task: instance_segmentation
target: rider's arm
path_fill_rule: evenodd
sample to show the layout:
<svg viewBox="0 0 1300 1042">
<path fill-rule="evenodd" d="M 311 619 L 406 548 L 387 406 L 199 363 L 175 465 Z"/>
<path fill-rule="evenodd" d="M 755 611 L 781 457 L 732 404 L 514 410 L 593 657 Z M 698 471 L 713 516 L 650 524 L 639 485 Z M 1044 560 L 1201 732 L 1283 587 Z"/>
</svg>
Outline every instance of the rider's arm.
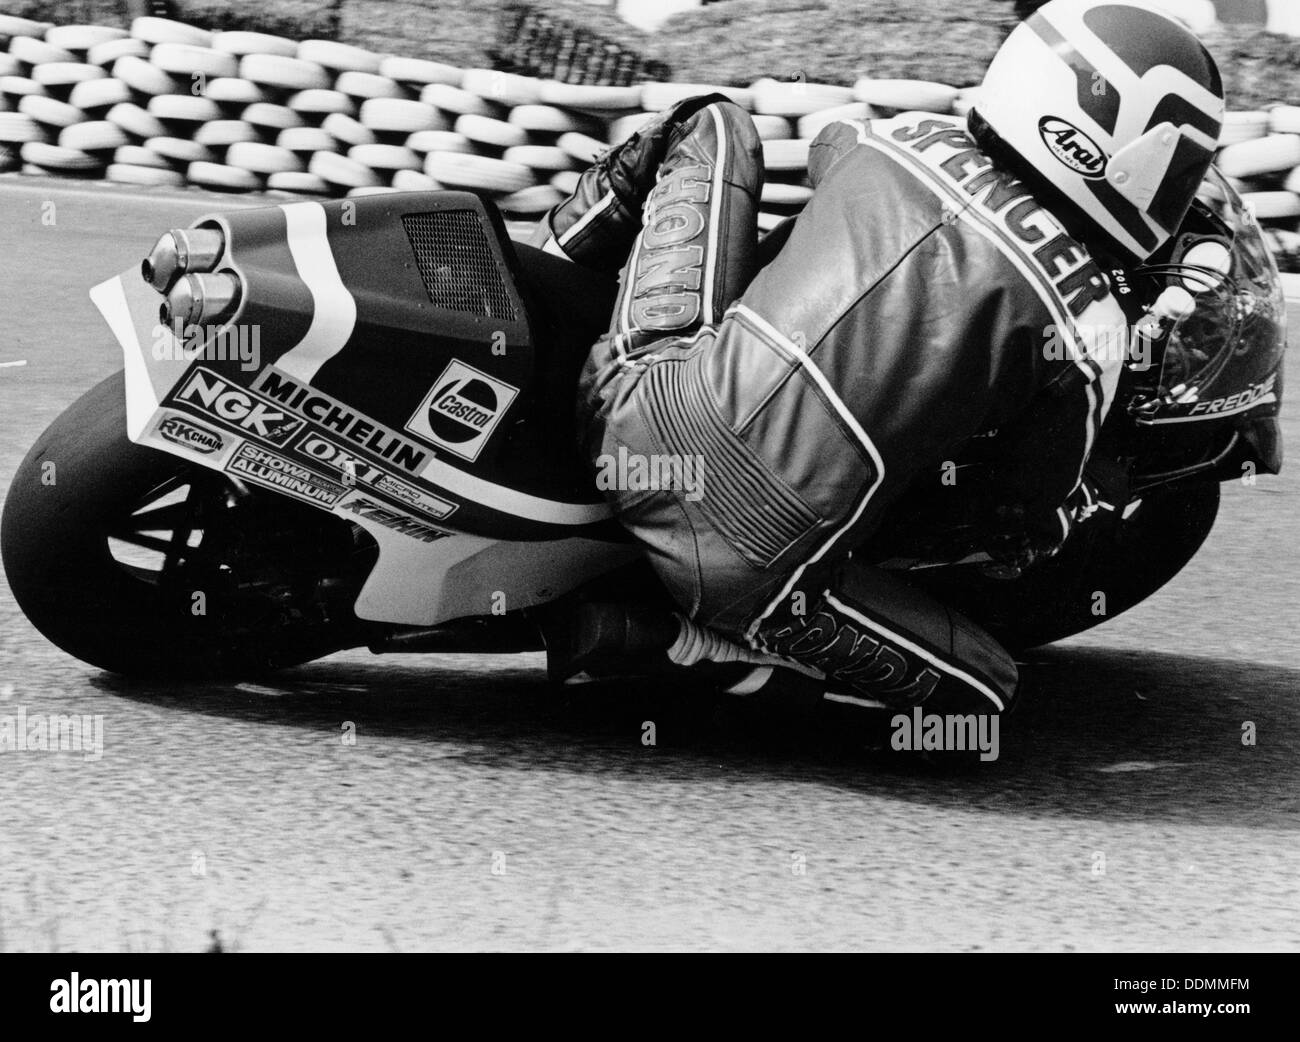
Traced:
<svg viewBox="0 0 1300 1042">
<path fill-rule="evenodd" d="M 809 183 L 815 188 L 821 183 L 834 165 L 860 143 L 860 136 L 866 128 L 860 121 L 838 120 L 826 125 L 815 137 L 809 150 L 808 169 Z"/>
<path fill-rule="evenodd" d="M 724 95 L 712 94 L 686 99 L 664 112 L 624 143 L 610 149 L 582 174 L 574 191 L 540 221 L 531 244 L 590 268 L 610 273 L 620 270 L 642 225 L 642 207 L 655 184 L 660 165 L 681 139 L 682 130 L 694 114 L 711 104 L 733 105 Z"/>
<path fill-rule="evenodd" d="M 1005 520 L 1021 527 L 1029 549 L 1036 554 L 1056 552 L 1076 525 L 1108 507 L 1101 505 L 1117 497 L 1097 488 L 1115 484 L 1085 473 L 1100 430 L 1113 400 L 1122 360 L 1118 345 L 1126 344 L 1127 330 L 1123 314 L 1111 298 L 1095 303 L 1073 324 L 1070 345 L 1057 338 L 1044 341 L 1068 349 L 1078 360 L 1056 362 L 1057 375 L 1004 433 L 997 470 L 990 476 L 991 494 L 1015 514 Z"/>
</svg>

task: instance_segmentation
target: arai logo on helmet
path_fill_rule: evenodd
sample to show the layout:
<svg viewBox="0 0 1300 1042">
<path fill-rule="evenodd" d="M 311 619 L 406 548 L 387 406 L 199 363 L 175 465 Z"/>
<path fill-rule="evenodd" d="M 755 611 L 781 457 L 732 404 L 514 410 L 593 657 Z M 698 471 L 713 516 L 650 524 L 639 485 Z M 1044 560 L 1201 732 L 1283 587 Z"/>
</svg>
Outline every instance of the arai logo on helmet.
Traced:
<svg viewBox="0 0 1300 1042">
<path fill-rule="evenodd" d="M 1065 120 L 1058 117 L 1048 116 L 1039 121 L 1039 132 L 1045 144 L 1059 162 L 1088 179 L 1102 179 L 1107 161 L 1103 150 L 1087 135 Z"/>
</svg>

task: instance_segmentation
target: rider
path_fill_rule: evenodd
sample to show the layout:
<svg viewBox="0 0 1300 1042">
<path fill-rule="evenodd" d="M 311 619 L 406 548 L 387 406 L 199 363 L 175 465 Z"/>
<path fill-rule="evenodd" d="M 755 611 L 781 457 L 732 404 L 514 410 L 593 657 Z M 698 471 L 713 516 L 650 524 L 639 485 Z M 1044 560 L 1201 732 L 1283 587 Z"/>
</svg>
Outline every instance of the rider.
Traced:
<svg viewBox="0 0 1300 1042">
<path fill-rule="evenodd" d="M 1206 48 L 1174 19 L 1120 0 L 1051 0 L 1012 32 L 994 59 L 968 121 L 922 113 L 829 124 L 812 143 L 807 171 L 815 192 L 776 258 L 758 271 L 756 214 L 764 173 L 759 138 L 747 113 L 718 94 L 683 102 L 599 161 L 543 223 L 544 248 L 596 269 L 623 268 L 612 328 L 590 351 L 580 390 L 581 435 L 593 461 L 622 454 L 696 461 L 701 487 L 614 489 L 612 504 L 683 611 L 669 626 L 640 623 L 624 637 L 632 650 L 659 649 L 683 666 L 703 660 L 789 663 L 836 702 L 999 714 L 1014 701 L 1018 674 L 1011 656 L 977 625 L 891 573 L 851 558 L 902 495 L 930 483 L 962 485 L 952 459 L 975 438 L 995 465 L 982 482 L 991 555 L 1014 569 L 1059 550 L 1075 522 L 1095 508 L 1083 471 L 1128 351 L 1127 321 L 1112 292 L 1114 274 L 1144 261 L 1173 236 L 1211 163 L 1225 108 L 1220 75 Z"/>
</svg>

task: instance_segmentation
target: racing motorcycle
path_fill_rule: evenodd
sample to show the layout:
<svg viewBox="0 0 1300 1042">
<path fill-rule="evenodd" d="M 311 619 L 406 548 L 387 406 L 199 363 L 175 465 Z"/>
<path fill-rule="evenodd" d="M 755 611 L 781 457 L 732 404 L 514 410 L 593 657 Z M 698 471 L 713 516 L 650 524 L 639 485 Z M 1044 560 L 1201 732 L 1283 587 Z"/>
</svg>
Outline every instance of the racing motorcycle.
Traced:
<svg viewBox="0 0 1300 1042">
<path fill-rule="evenodd" d="M 363 646 L 375 652 L 538 652 L 595 601 L 667 601 L 647 563 L 612 517 L 573 436 L 575 383 L 588 347 L 607 327 L 617 282 L 512 239 L 491 200 L 467 192 L 437 191 L 288 204 L 211 215 L 163 235 L 142 265 L 96 286 L 90 295 L 124 352 L 124 369 L 77 400 L 40 436 L 13 478 L 0 531 L 5 571 L 21 610 L 48 639 L 86 663 L 127 675 L 244 676 Z M 878 535 L 854 553 L 897 570 L 958 606 L 1013 649 L 1043 644 L 1086 629 L 1150 596 L 1192 559 L 1216 520 L 1220 482 L 1280 469 L 1279 412 L 1286 309 L 1277 272 L 1254 218 L 1224 179 L 1212 173 L 1183 230 L 1158 258 L 1138 271 L 1112 273 L 1120 299 L 1150 351 L 1132 353 L 1092 458 L 1110 476 L 1109 489 L 1057 555 L 1022 569 L 994 566 L 970 522 L 920 492 L 902 496 Z M 788 236 L 790 221 L 766 235 L 760 259 L 771 260 Z M 1095 590 L 1108 592 L 1107 615 L 1093 613 Z M 957 462 L 981 467 L 978 444 Z"/>
</svg>

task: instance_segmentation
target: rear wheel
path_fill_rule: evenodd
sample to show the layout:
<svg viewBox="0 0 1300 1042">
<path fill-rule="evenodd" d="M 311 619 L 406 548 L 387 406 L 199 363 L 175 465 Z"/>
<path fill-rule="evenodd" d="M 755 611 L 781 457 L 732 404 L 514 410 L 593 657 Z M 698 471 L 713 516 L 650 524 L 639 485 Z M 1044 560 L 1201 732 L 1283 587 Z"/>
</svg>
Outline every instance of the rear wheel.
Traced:
<svg viewBox="0 0 1300 1042">
<path fill-rule="evenodd" d="M 306 661 L 365 641 L 367 631 L 350 610 L 356 591 L 374 560 L 374 543 L 341 519 L 273 494 L 252 490 L 215 472 L 131 443 L 125 436 L 123 377 L 119 374 L 99 384 L 66 410 L 42 435 L 14 475 L 0 528 L 6 577 L 23 612 L 47 638 L 82 661 L 123 674 L 198 677 L 246 675 Z"/>
</svg>

